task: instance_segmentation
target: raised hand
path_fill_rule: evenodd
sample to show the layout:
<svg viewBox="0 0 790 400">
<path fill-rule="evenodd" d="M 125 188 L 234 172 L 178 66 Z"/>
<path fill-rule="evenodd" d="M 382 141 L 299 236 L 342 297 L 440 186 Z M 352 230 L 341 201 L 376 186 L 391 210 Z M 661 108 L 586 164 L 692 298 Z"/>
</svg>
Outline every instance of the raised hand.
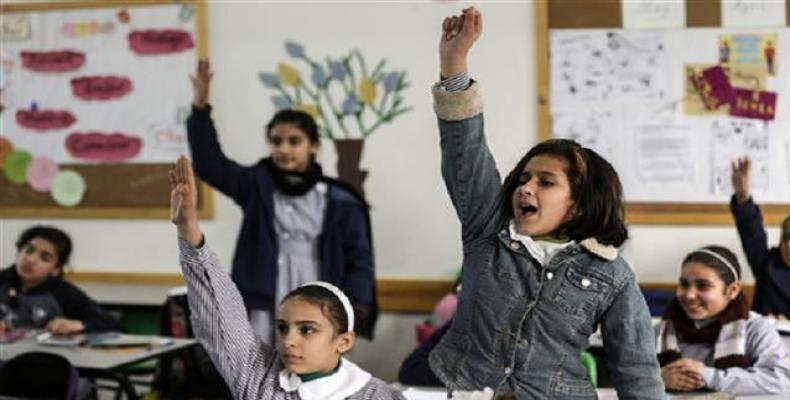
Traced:
<svg viewBox="0 0 790 400">
<path fill-rule="evenodd" d="M 464 9 L 461 15 L 449 17 L 445 18 L 442 25 L 442 32 L 439 45 L 440 53 L 441 75 L 446 78 L 467 71 L 467 54 L 473 45 L 482 33 L 482 14 L 472 6 Z"/>
<path fill-rule="evenodd" d="M 750 196 L 750 190 L 749 186 L 751 161 L 748 157 L 744 157 L 732 162 L 732 183 L 735 193 L 736 201 L 741 204 L 747 201 Z"/>
<path fill-rule="evenodd" d="M 196 107 L 201 108 L 207 106 L 211 78 L 213 77 L 213 73 L 210 69 L 210 65 L 208 59 L 199 59 L 195 75 L 191 75 L 190 77 L 193 89 L 193 103 Z"/>
<path fill-rule="evenodd" d="M 188 241 L 194 246 L 198 246 L 202 241 L 202 234 L 198 226 L 197 205 L 197 189 L 193 172 L 189 159 L 182 155 L 179 157 L 174 170 L 169 171 L 171 186 L 171 198 L 170 217 L 172 222 L 177 226 L 179 237 Z"/>
</svg>

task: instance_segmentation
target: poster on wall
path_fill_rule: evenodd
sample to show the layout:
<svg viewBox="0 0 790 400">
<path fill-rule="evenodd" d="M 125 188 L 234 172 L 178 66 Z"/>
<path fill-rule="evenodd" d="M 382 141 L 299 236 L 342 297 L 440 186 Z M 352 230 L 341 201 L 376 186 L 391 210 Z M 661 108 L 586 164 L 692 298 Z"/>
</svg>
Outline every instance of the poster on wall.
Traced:
<svg viewBox="0 0 790 400">
<path fill-rule="evenodd" d="M 188 151 L 184 124 L 192 96 L 188 78 L 197 60 L 195 17 L 194 4 L 178 4 L 21 12 L 4 14 L 0 28 L 0 100 L 2 107 L 0 114 L 0 169 L 7 181 L 19 185 L 26 185 L 34 192 L 48 192 L 57 205 L 69 207 L 79 205 L 85 192 L 91 189 L 92 183 L 72 167 L 83 165 L 148 165 L 170 163 L 179 155 Z"/>
</svg>

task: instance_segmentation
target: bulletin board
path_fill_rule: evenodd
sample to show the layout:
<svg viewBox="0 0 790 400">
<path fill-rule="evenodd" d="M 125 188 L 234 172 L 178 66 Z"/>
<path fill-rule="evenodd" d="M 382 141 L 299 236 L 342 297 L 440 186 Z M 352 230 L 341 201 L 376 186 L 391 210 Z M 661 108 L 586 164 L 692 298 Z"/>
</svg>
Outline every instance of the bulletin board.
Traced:
<svg viewBox="0 0 790 400">
<path fill-rule="evenodd" d="M 185 121 L 190 111 L 192 91 L 189 77 L 194 71 L 197 59 L 207 55 L 205 2 L 201 0 L 161 1 L 124 0 L 11 4 L 0 5 L 0 101 L 3 107 L 0 113 L 0 217 L 121 218 L 168 218 L 170 186 L 168 174 L 179 154 L 188 154 Z M 198 196 L 199 214 L 206 219 L 213 216 L 212 192 L 201 182 Z"/>
<path fill-rule="evenodd" d="M 538 0 L 535 4 L 539 94 L 538 103 L 538 122 L 541 139 L 552 137 L 570 137 L 593 149 L 614 164 L 623 183 L 628 221 L 633 224 L 733 224 L 728 205 L 731 196 L 730 161 L 741 155 L 752 158 L 752 192 L 768 224 L 777 224 L 790 214 L 790 70 L 790 15 L 784 17 L 783 26 L 756 28 L 722 28 L 720 0 L 689 0 L 685 2 L 686 25 L 682 28 L 654 30 L 623 29 L 623 13 L 621 0 Z M 759 103 L 743 106 L 733 100 L 725 105 L 712 103 L 711 89 L 727 87 L 727 93 L 748 93 L 747 99 Z M 743 65 L 735 60 L 746 60 L 745 47 L 735 45 L 750 39 L 765 65 Z M 702 76 L 715 82 L 714 75 L 727 83 L 704 88 Z M 761 57 L 771 51 L 770 64 Z"/>
</svg>

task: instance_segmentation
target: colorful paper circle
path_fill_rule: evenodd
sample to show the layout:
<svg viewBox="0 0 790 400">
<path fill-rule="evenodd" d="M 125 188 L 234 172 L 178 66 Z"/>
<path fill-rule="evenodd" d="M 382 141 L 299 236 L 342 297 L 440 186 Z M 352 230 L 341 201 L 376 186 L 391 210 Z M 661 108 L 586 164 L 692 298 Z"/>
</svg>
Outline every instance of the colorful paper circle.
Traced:
<svg viewBox="0 0 790 400">
<path fill-rule="evenodd" d="M 41 192 L 45 192 L 49 190 L 59 169 L 59 168 L 56 162 L 50 158 L 45 156 L 40 156 L 32 159 L 27 168 L 26 176 L 29 186 L 35 190 Z"/>
<path fill-rule="evenodd" d="M 55 202 L 64 207 L 72 207 L 77 205 L 82 202 L 86 189 L 86 183 L 82 176 L 78 173 L 72 170 L 62 170 L 56 175 L 52 184 L 50 192 Z"/>
<path fill-rule="evenodd" d="M 4 137 L 0 136 L 0 170 L 4 170 L 4 162 L 7 155 L 13 150 L 13 146 L 9 140 Z"/>
<path fill-rule="evenodd" d="M 17 184 L 23 184 L 26 180 L 26 173 L 27 167 L 33 157 L 27 151 L 21 150 L 13 150 L 7 154 L 4 161 L 4 171 L 7 178 L 10 182 Z"/>
</svg>

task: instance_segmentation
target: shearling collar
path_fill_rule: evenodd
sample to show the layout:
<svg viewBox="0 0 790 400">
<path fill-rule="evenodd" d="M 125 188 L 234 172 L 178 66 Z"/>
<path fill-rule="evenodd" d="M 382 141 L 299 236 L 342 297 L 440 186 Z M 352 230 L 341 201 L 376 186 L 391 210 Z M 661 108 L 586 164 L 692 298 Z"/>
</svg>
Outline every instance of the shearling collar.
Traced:
<svg viewBox="0 0 790 400">
<path fill-rule="evenodd" d="M 599 257 L 609 261 L 614 261 L 618 256 L 618 250 L 615 246 L 601 244 L 597 239 L 593 238 L 589 238 L 582 240 L 579 244 L 588 251 L 593 254 Z"/>
</svg>

